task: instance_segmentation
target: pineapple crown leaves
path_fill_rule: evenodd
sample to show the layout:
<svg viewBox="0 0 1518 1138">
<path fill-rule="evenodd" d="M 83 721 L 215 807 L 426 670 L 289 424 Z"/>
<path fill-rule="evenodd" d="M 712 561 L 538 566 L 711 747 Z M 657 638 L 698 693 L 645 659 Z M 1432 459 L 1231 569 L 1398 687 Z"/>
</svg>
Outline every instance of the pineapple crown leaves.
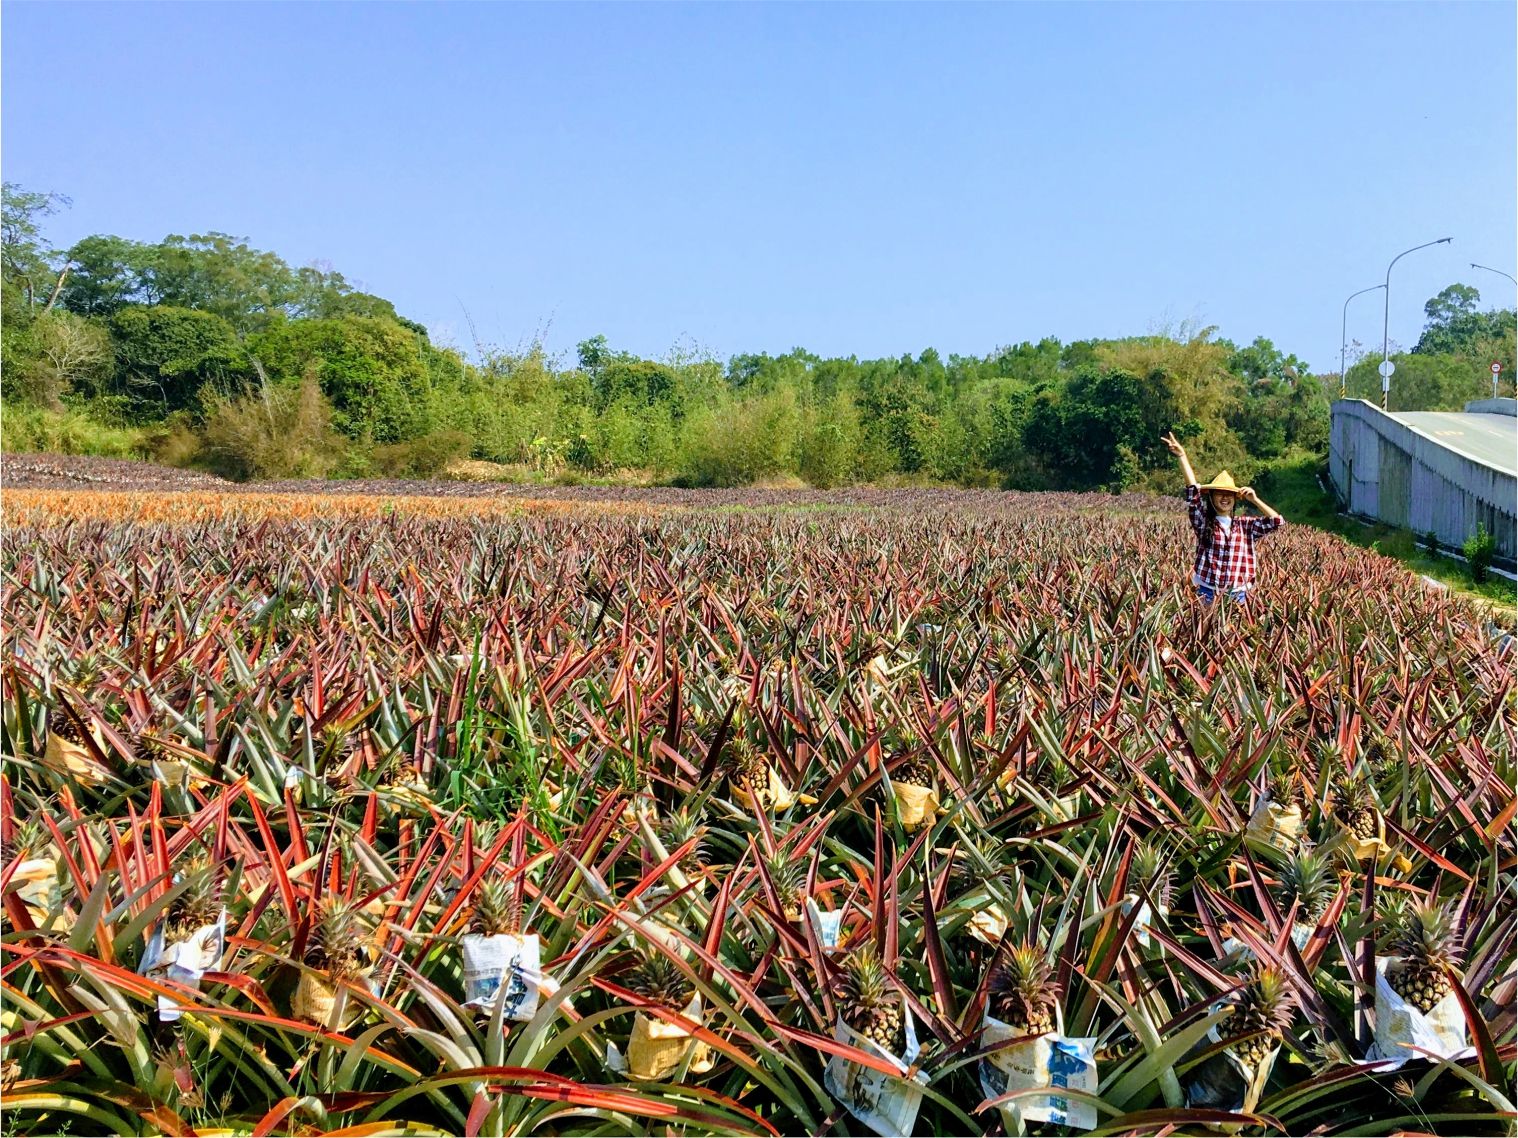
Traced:
<svg viewBox="0 0 1518 1138">
<path fill-rule="evenodd" d="M 834 997 L 847 1006 L 872 1008 L 894 1001 L 895 995 L 889 972 L 873 942 L 866 942 L 844 957 L 832 985 Z"/>
<path fill-rule="evenodd" d="M 1304 842 L 1299 849 L 1287 857 L 1279 872 L 1280 891 L 1284 909 L 1294 902 L 1299 903 L 1301 915 L 1305 918 L 1316 918 L 1331 900 L 1339 885 L 1339 876 L 1334 863 L 1327 854 Z"/>
<path fill-rule="evenodd" d="M 1233 996 L 1234 1016 L 1224 1022 L 1225 1028 L 1235 1035 L 1256 1034 L 1263 1033 L 1274 1036 L 1282 1035 L 1290 1026 L 1297 1003 L 1296 997 L 1284 972 L 1278 967 L 1264 966 L 1258 968 L 1247 983 Z"/>
<path fill-rule="evenodd" d="M 1459 967 L 1463 953 L 1457 933 L 1454 907 L 1449 904 L 1441 904 L 1431 901 L 1414 901 L 1401 909 L 1393 919 L 1392 944 L 1395 954 L 1407 960 L 1438 966 Z"/>
<path fill-rule="evenodd" d="M 988 1005 L 998 1017 L 1012 1023 L 1031 1025 L 1049 1015 L 1059 1002 L 1058 987 L 1045 948 L 1034 940 L 1024 940 L 1009 947 L 990 973 L 987 986 Z"/>
<path fill-rule="evenodd" d="M 676 1011 L 684 1010 L 696 992 L 695 985 L 673 958 L 657 948 L 651 946 L 634 951 L 629 965 L 620 977 L 625 988 L 640 998 Z"/>
</svg>

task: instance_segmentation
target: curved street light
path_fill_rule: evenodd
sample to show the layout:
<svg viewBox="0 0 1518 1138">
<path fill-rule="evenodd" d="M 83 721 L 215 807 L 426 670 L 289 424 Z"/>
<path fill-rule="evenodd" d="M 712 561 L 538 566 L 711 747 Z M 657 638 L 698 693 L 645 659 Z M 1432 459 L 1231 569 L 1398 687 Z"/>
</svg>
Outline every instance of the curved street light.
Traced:
<svg viewBox="0 0 1518 1138">
<path fill-rule="evenodd" d="M 1383 363 L 1380 370 L 1382 377 L 1382 411 L 1387 409 L 1390 385 L 1391 368 L 1389 358 L 1389 285 L 1391 270 L 1397 261 L 1412 252 L 1438 244 L 1451 242 L 1452 238 L 1447 237 L 1408 249 L 1394 257 L 1388 266 L 1385 284 L 1385 299 L 1383 323 Z"/>
<path fill-rule="evenodd" d="M 1504 277 L 1518 286 L 1518 279 L 1507 273 L 1490 267 L 1474 263 L 1470 263 L 1470 267 L 1476 268 L 1495 273 Z"/>
<path fill-rule="evenodd" d="M 1346 398 L 1347 394 L 1346 382 L 1347 370 L 1346 360 L 1347 348 L 1347 310 L 1349 302 L 1360 295 L 1387 287 L 1381 283 L 1351 294 L 1344 303 L 1341 324 L 1341 381 L 1339 395 L 1340 399 Z"/>
<path fill-rule="evenodd" d="M 1470 267 L 1485 270 L 1504 277 L 1518 286 L 1518 280 L 1508 273 L 1486 266 L 1475 263 L 1470 263 Z M 1494 372 L 1492 378 L 1492 395 L 1495 400 L 1499 389 L 1499 372 Z"/>
</svg>

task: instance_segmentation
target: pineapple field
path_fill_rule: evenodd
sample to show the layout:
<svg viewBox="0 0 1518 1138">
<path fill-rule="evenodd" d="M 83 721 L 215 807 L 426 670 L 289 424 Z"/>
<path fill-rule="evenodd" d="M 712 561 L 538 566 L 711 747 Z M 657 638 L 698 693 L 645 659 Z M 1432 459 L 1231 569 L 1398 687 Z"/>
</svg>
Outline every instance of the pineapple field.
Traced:
<svg viewBox="0 0 1518 1138">
<path fill-rule="evenodd" d="M 144 1134 L 1512 1134 L 1515 1124 L 1515 684 L 1513 650 L 1468 601 L 1429 589 L 1391 561 L 1297 526 L 1272 536 L 1249 608 L 1202 609 L 1189 584 L 1191 538 L 1181 503 L 1145 497 L 880 490 L 841 495 L 564 494 L 554 500 L 29 490 L 6 494 L 3 561 L 3 1108 L 9 1134 Z"/>
</svg>

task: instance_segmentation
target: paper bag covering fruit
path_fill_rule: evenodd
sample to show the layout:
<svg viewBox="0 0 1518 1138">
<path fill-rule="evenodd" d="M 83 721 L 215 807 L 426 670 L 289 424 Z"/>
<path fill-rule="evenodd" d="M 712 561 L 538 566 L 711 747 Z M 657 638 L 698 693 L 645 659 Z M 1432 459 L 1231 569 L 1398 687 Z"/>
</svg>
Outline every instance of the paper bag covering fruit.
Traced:
<svg viewBox="0 0 1518 1138">
<path fill-rule="evenodd" d="M 1271 846 L 1284 851 L 1294 850 L 1299 843 L 1303 820 L 1301 808 L 1293 804 L 1282 805 L 1273 802 L 1268 794 L 1261 796 L 1246 827 L 1245 838 L 1250 841 Z"/>
<path fill-rule="evenodd" d="M 982 1091 L 989 1100 L 1018 1090 L 1049 1088 L 1053 1094 L 1022 1097 L 999 1106 L 1008 1133 L 1023 1132 L 1030 1121 L 1069 1127 L 1076 1130 L 1090 1130 L 1098 1123 L 1094 1106 L 1057 1093 L 1061 1087 L 1096 1094 L 1099 1082 L 1095 1057 L 1095 1038 L 1068 1038 L 1056 1031 L 1042 1034 L 996 1050 L 982 1058 L 978 1066 Z M 980 1041 L 984 1050 L 1026 1035 L 1024 1031 L 988 1014 L 984 1018 Z"/>
<path fill-rule="evenodd" d="M 615 1043 L 607 1044 L 606 1063 L 614 1071 L 636 1081 L 664 1081 L 676 1074 L 689 1059 L 688 1073 L 702 1074 L 711 1070 L 714 1064 L 709 1045 L 695 1038 L 690 1031 L 678 1025 L 639 1011 L 636 1016 L 625 1059 Z M 702 1022 L 702 1000 L 696 993 L 678 1013 L 685 1019 L 698 1024 Z"/>
<path fill-rule="evenodd" d="M 995 947 L 1002 941 L 1010 924 L 1009 918 L 1000 905 L 991 902 L 976 910 L 971 916 L 966 928 L 969 935 L 985 944 Z"/>
<path fill-rule="evenodd" d="M 55 858 L 39 857 L 22 861 L 11 876 L 9 888 L 17 894 L 33 923 L 40 928 L 45 924 L 50 913 L 58 908 L 61 919 L 67 920 L 67 914 L 61 912 L 61 889 L 58 878 L 59 864 Z"/>
<path fill-rule="evenodd" d="M 1408 1061 L 1430 1058 L 1457 1059 L 1474 1053 L 1468 1042 L 1468 1026 L 1457 997 L 1442 970 L 1429 969 L 1420 975 L 1417 966 L 1409 967 L 1400 957 L 1376 957 L 1375 1038 L 1366 1058 L 1372 1061 L 1388 1061 L 1388 1069 L 1398 1069 Z M 1405 994 L 1393 987 L 1393 982 L 1403 987 Z"/>
<path fill-rule="evenodd" d="M 538 936 L 500 933 L 492 935 L 466 934 L 462 939 L 465 1006 L 493 1014 L 497 999 L 503 1002 L 503 1020 L 526 1022 L 536 1015 L 540 997 L 546 990 L 540 962 L 540 944 Z"/>
<path fill-rule="evenodd" d="M 884 1059 L 902 1073 L 896 1077 L 837 1056 L 830 1056 L 824 1072 L 824 1087 L 860 1122 L 881 1136 L 911 1135 L 919 1109 L 925 1077 L 919 1072 L 913 1079 L 905 1077 L 920 1050 L 911 1013 L 901 1008 L 900 1055 L 893 1054 L 869 1037 L 851 1028 L 840 1015 L 836 1022 L 833 1035 L 836 1041 Z"/>
<path fill-rule="evenodd" d="M 43 764 L 58 773 L 69 776 L 86 786 L 99 786 L 107 782 L 110 776 L 108 771 L 81 742 L 64 738 L 59 730 L 51 728 L 42 760 Z"/>
<path fill-rule="evenodd" d="M 138 972 L 145 976 L 160 974 L 170 980 L 198 990 L 204 974 L 214 969 L 225 951 L 226 910 L 220 909 L 213 923 L 194 928 L 177 929 L 171 920 L 160 921 L 149 938 Z M 186 1009 L 170 997 L 160 994 L 157 999 L 159 1021 L 167 1023 L 179 1020 Z"/>
<path fill-rule="evenodd" d="M 772 765 L 766 763 L 764 777 L 765 788 L 759 792 L 760 801 L 770 813 L 780 813 L 799 802 L 805 805 L 815 804 L 818 799 L 809 795 L 796 793 L 787 786 Z M 755 801 L 746 784 L 735 779 L 732 785 L 733 798 L 751 813 L 756 811 Z"/>
<path fill-rule="evenodd" d="M 894 782 L 893 787 L 895 792 L 898 815 L 904 829 L 910 833 L 932 824 L 942 811 L 936 789 L 918 784 L 905 782 Z"/>
</svg>

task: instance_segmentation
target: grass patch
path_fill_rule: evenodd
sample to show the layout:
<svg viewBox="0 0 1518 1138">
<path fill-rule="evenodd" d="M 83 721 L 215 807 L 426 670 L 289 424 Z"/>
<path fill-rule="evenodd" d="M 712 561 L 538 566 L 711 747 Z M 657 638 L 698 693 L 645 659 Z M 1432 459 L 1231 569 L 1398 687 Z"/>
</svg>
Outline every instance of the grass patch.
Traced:
<svg viewBox="0 0 1518 1138">
<path fill-rule="evenodd" d="M 1518 585 L 1496 574 L 1480 585 L 1473 582 L 1464 561 L 1432 553 L 1422 546 L 1420 538 L 1407 530 L 1380 523 L 1365 523 L 1340 515 L 1336 498 L 1322 487 L 1327 480 L 1321 457 L 1305 452 L 1295 452 L 1264 467 L 1255 482 L 1263 497 L 1292 523 L 1309 525 L 1338 535 L 1351 543 L 1399 560 L 1411 570 L 1434 579 L 1463 594 L 1511 608 L 1518 602 Z"/>
<path fill-rule="evenodd" d="M 0 450 L 9 453 L 46 453 L 126 459 L 147 458 L 149 447 L 142 429 L 106 424 L 83 411 L 72 409 L 58 411 L 31 405 L 8 403 L 0 407 Z"/>
</svg>

